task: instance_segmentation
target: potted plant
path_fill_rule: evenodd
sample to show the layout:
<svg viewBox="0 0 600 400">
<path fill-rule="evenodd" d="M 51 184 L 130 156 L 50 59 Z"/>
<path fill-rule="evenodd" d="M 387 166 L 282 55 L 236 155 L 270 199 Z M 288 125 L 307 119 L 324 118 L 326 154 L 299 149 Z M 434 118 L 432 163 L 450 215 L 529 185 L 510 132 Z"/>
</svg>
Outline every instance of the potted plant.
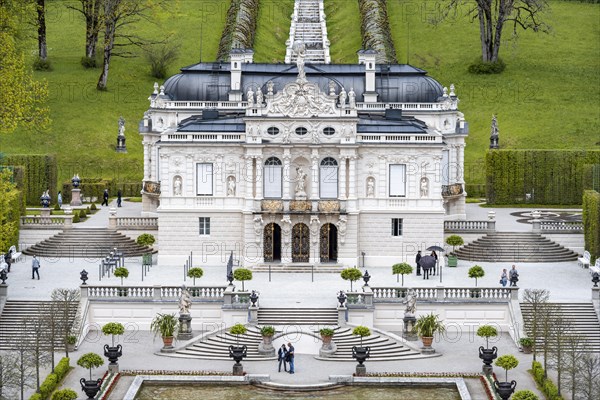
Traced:
<svg viewBox="0 0 600 400">
<path fill-rule="evenodd" d="M 122 356 L 122 347 L 120 344 L 115 347 L 115 335 L 122 335 L 125 331 L 124 327 L 121 323 L 113 322 L 109 322 L 102 327 L 102 331 L 104 335 L 112 335 L 112 347 L 107 344 L 104 345 L 104 355 L 108 358 L 109 362 L 109 372 L 118 372 L 118 358 Z"/>
<path fill-rule="evenodd" d="M 477 286 L 477 282 L 478 278 L 482 278 L 485 274 L 485 272 L 481 266 L 477 265 L 475 265 L 468 270 L 468 277 L 470 278 L 474 278 L 476 283 L 476 288 Z M 480 297 L 480 290 L 478 289 L 474 289 L 472 290 L 471 291 L 471 297 L 478 298 Z"/>
<path fill-rule="evenodd" d="M 350 281 L 351 285 L 351 293 L 353 290 L 353 282 L 358 280 L 362 278 L 362 274 L 358 268 L 355 267 L 351 268 L 347 268 L 341 271 L 341 279 Z"/>
<path fill-rule="evenodd" d="M 534 339 L 529 337 L 522 337 L 524 338 L 520 338 L 519 342 L 522 348 L 524 354 L 531 354 L 534 343 Z"/>
<path fill-rule="evenodd" d="M 456 249 L 456 246 L 461 246 L 465 243 L 462 237 L 458 235 L 452 235 L 447 238 L 446 239 L 446 244 L 450 245 L 453 247 L 452 254 L 448 255 L 448 267 L 456 267 L 457 265 L 458 258 L 455 254 Z"/>
<path fill-rule="evenodd" d="M 243 282 L 242 283 L 242 291 L 245 291 L 244 284 L 245 280 L 246 281 L 252 280 L 253 276 L 251 270 L 243 268 L 239 268 L 234 271 L 233 275 L 235 280 Z"/>
<path fill-rule="evenodd" d="M 323 328 L 319 331 L 323 344 L 323 348 L 330 348 L 332 339 L 335 333 L 334 329 L 330 328 Z"/>
<path fill-rule="evenodd" d="M 489 347 L 489 337 L 496 337 L 498 333 L 496 328 L 490 325 L 484 325 L 479 327 L 476 333 L 478 337 L 484 337 L 486 340 L 486 347 L 480 346 L 479 349 L 479 357 L 483 362 L 483 371 L 485 374 L 489 374 L 493 372 L 492 361 L 497 358 L 497 348 L 495 345 L 491 350 Z"/>
<path fill-rule="evenodd" d="M 431 346 L 433 341 L 434 334 L 437 332 L 442 333 L 445 331 L 445 327 L 443 323 L 436 314 L 431 313 L 429 314 L 420 316 L 417 320 L 414 326 L 413 331 L 421 338 L 424 348 L 424 352 L 429 352 L 434 351 Z"/>
<path fill-rule="evenodd" d="M 503 382 L 494 381 L 495 390 L 502 399 L 505 400 L 509 399 L 511 395 L 514 391 L 516 387 L 517 382 L 513 380 L 510 382 L 508 382 L 508 370 L 513 369 L 517 367 L 519 363 L 517 359 L 511 354 L 501 356 L 496 360 L 495 365 L 505 369 L 505 381 Z"/>
<path fill-rule="evenodd" d="M 233 367 L 233 373 L 235 376 L 239 376 L 243 375 L 243 367 L 241 362 L 247 355 L 247 345 L 239 345 L 239 335 L 243 335 L 247 332 L 247 328 L 242 324 L 235 324 L 229 329 L 229 333 L 236 336 L 237 346 L 229 345 L 229 356 L 234 359 L 235 363 Z"/>
<path fill-rule="evenodd" d="M 200 279 L 203 275 L 203 269 L 199 267 L 195 267 L 190 269 L 189 268 L 187 275 L 188 277 L 193 279 L 193 286 L 195 286 L 195 281 L 196 279 Z M 197 297 L 197 290 L 192 290 L 192 295 L 196 295 Z"/>
<path fill-rule="evenodd" d="M 51 400 L 77 400 L 78 395 L 75 391 L 69 388 L 65 388 L 57 391 L 52 394 Z"/>
<path fill-rule="evenodd" d="M 121 286 L 123 286 L 123 279 L 128 277 L 129 276 L 129 272 L 127 268 L 123 267 L 117 267 L 114 272 L 114 276 L 120 278 L 121 280 Z M 119 288 L 118 292 L 119 296 L 127 296 L 127 289 L 125 288 Z"/>
<path fill-rule="evenodd" d="M 262 342 L 258 346 L 258 350 L 261 355 L 275 356 L 275 350 L 272 344 L 272 339 L 276 332 L 275 328 L 272 326 L 264 326 L 260 328 L 260 333 L 262 337 Z"/>
<path fill-rule="evenodd" d="M 178 320 L 175 314 L 168 314 L 158 313 L 155 317 L 151 323 L 150 328 L 154 333 L 156 338 L 156 336 L 160 335 L 163 341 L 163 349 L 160 351 L 167 351 L 173 348 L 172 343 L 178 327 Z"/>
<path fill-rule="evenodd" d="M 512 395 L 512 400 L 539 400 L 539 397 L 529 390 L 522 390 L 515 392 L 513 396 Z"/>
<path fill-rule="evenodd" d="M 75 350 L 75 346 L 77 341 L 77 337 L 74 335 L 70 335 L 68 336 L 67 337 L 67 343 L 68 351 L 70 352 L 74 352 Z"/>
<path fill-rule="evenodd" d="M 402 275 L 402 287 L 404 284 L 404 275 L 411 274 L 413 271 L 413 267 L 406 263 L 397 263 L 392 266 L 392 273 L 396 275 L 397 275 L 397 283 L 399 275 Z"/>
<path fill-rule="evenodd" d="M 103 359 L 99 355 L 95 353 L 87 353 L 78 358 L 77 365 L 89 370 L 90 375 L 90 379 L 80 378 L 80 384 L 84 392 L 85 392 L 89 399 L 94 399 L 96 395 L 100 389 L 102 383 L 102 379 L 92 380 L 92 369 L 97 368 L 103 365 L 104 363 Z"/>
<path fill-rule="evenodd" d="M 363 364 L 366 359 L 370 357 L 370 347 L 366 346 L 365 348 L 363 345 L 363 337 L 367 337 L 371 335 L 371 332 L 369 328 L 365 326 L 358 326 L 353 329 L 352 334 L 360 337 L 360 346 L 352 346 L 352 357 L 356 359 L 358 363 L 356 367 L 356 376 L 364 376 L 366 373 L 366 368 Z"/>
<path fill-rule="evenodd" d="M 136 240 L 136 243 L 141 246 L 146 246 L 150 247 L 154 244 L 156 240 L 154 236 L 152 234 L 144 233 L 145 234 L 141 234 Z M 143 254 L 143 265 L 151 265 L 152 263 L 152 254 L 153 253 L 150 252 Z"/>
</svg>

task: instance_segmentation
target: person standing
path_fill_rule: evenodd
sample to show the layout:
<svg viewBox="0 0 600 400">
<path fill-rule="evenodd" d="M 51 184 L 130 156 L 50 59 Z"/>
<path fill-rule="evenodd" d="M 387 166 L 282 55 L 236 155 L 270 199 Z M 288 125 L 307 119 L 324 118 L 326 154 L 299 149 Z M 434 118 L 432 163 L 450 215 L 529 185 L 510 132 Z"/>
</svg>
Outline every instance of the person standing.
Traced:
<svg viewBox="0 0 600 400">
<path fill-rule="evenodd" d="M 438 257 L 436 252 L 434 251 L 432 251 L 430 255 L 435 258 L 436 263 L 433 266 L 433 275 L 436 275 L 436 268 L 438 261 Z"/>
<path fill-rule="evenodd" d="M 281 372 L 281 367 L 283 363 L 284 371 L 287 372 L 287 366 L 286 359 L 288 355 L 288 352 L 285 344 L 282 344 L 278 351 L 278 362 L 279 360 L 278 372 Z"/>
<path fill-rule="evenodd" d="M 62 194 L 60 190 L 57 195 L 57 201 L 59 208 L 62 208 L 62 204 L 63 202 L 62 198 Z"/>
<path fill-rule="evenodd" d="M 108 202 L 109 196 L 108 189 L 105 189 L 103 195 L 103 201 L 101 205 L 104 206 L 104 205 L 108 206 Z"/>
<path fill-rule="evenodd" d="M 290 342 L 289 344 L 288 342 L 288 356 L 287 356 L 289 364 L 289 372 L 290 374 L 294 374 L 295 372 L 294 360 L 295 356 L 295 349 Z"/>
<path fill-rule="evenodd" d="M 416 261 L 416 275 L 419 276 L 421 275 L 421 271 L 420 260 L 422 256 L 421 255 L 421 251 L 419 250 L 416 256 L 415 263 Z"/>
<path fill-rule="evenodd" d="M 4 256 L 4 260 L 7 265 L 7 272 L 10 272 L 12 261 L 12 252 L 10 249 Z"/>
<path fill-rule="evenodd" d="M 117 206 L 120 207 L 121 207 L 122 199 L 122 193 L 120 189 L 119 188 L 117 195 Z"/>
<path fill-rule="evenodd" d="M 40 265 L 39 260 L 35 257 L 37 256 L 33 255 L 32 264 L 32 279 L 36 279 L 34 277 L 36 274 L 37 276 L 38 281 L 40 279 L 39 272 Z"/>
<path fill-rule="evenodd" d="M 515 265 L 512 265 L 512 268 L 509 273 L 510 285 L 510 286 L 514 286 L 516 287 L 519 279 L 519 275 Z"/>
<path fill-rule="evenodd" d="M 508 278 L 507 269 L 503 269 L 500 279 L 500 283 L 501 283 L 503 287 L 506 287 L 507 281 L 508 283 Z"/>
</svg>

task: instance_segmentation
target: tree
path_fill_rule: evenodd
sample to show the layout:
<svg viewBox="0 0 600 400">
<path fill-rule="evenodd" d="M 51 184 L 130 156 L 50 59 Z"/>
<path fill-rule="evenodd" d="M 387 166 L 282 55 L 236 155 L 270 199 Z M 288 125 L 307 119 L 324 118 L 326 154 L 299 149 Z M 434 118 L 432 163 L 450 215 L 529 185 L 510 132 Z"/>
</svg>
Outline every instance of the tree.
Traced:
<svg viewBox="0 0 600 400">
<path fill-rule="evenodd" d="M 358 326 L 353 329 L 352 334 L 360 337 L 360 347 L 364 346 L 363 345 L 363 337 L 367 337 L 371 335 L 371 332 L 369 328 L 365 326 Z"/>
<path fill-rule="evenodd" d="M 101 6 L 104 0 L 79 0 L 80 6 L 76 7 L 70 5 L 66 6 L 81 13 L 85 20 L 86 28 L 86 32 L 85 55 L 84 60 L 87 66 L 96 67 L 96 51 L 99 34 L 102 24 Z"/>
<path fill-rule="evenodd" d="M 37 30 L 38 50 L 38 54 L 39 60 L 43 61 L 47 61 L 47 53 L 46 30 L 46 26 L 45 15 L 46 11 L 45 6 L 45 0 L 35 0 L 36 5 L 37 17 L 36 22 Z"/>
<path fill-rule="evenodd" d="M 47 339 L 45 335 L 46 331 L 45 321 L 43 317 L 33 317 L 25 321 L 26 331 L 30 334 L 19 339 L 28 345 L 30 349 L 33 363 L 35 370 L 35 382 L 36 391 L 39 392 L 40 388 L 40 367 L 42 367 L 49 363 L 51 359 L 48 349 Z"/>
<path fill-rule="evenodd" d="M 544 377 L 547 378 L 548 362 L 553 345 L 552 340 L 552 330 L 556 315 L 561 311 L 559 309 L 555 304 L 547 303 L 542 305 L 540 313 L 541 319 L 540 318 L 541 323 L 540 336 L 543 343 L 542 351 L 544 363 L 543 362 L 544 373 Z"/>
<path fill-rule="evenodd" d="M 563 372 L 565 371 L 566 351 L 567 338 L 572 330 L 572 328 L 569 322 L 562 314 L 561 310 L 556 310 L 552 315 L 550 325 L 550 335 L 545 340 L 551 342 L 549 349 L 549 358 L 550 364 L 557 372 L 557 384 L 558 394 L 561 395 L 562 385 L 564 379 Z"/>
<path fill-rule="evenodd" d="M 102 327 L 102 331 L 104 335 L 111 335 L 112 341 L 112 347 L 115 347 L 115 335 L 120 335 L 124 334 L 125 330 L 124 326 L 120 323 L 116 322 L 109 322 Z"/>
<path fill-rule="evenodd" d="M 402 287 L 404 284 L 404 275 L 407 274 L 411 274 L 413 270 L 412 266 L 406 263 L 397 263 L 399 264 L 394 264 L 392 267 L 392 273 L 398 276 L 398 275 L 402 275 Z"/>
<path fill-rule="evenodd" d="M 189 269 L 187 276 L 193 279 L 193 284 L 195 287 L 195 280 L 200 278 L 203 276 L 203 272 L 202 268 L 196 267 L 194 268 Z"/>
<path fill-rule="evenodd" d="M 341 271 L 341 277 L 343 280 L 347 280 L 351 282 L 351 293 L 353 290 L 353 282 L 358 280 L 362 278 L 362 274 L 358 268 L 354 267 L 352 268 L 347 268 Z"/>
<path fill-rule="evenodd" d="M 564 360 L 565 383 L 570 386 L 569 389 L 571 393 L 571 399 L 576 400 L 576 396 L 579 391 L 581 378 L 580 377 L 583 357 L 587 351 L 584 340 L 581 336 L 570 334 L 565 337 Z"/>
<path fill-rule="evenodd" d="M 537 342 L 540 335 L 540 320 L 543 308 L 547 303 L 549 299 L 549 292 L 544 289 L 525 289 L 523 300 L 525 304 L 528 304 L 531 310 L 531 328 L 529 334 L 533 339 L 533 360 L 536 361 L 537 351 Z"/>
<path fill-rule="evenodd" d="M 97 368 L 103 365 L 104 361 L 98 354 L 94 353 L 87 353 L 78 358 L 77 365 L 89 370 L 90 376 L 90 380 L 92 380 L 92 369 Z"/>
<path fill-rule="evenodd" d="M 104 29 L 103 62 L 102 71 L 97 84 L 97 90 L 106 90 L 110 63 L 113 56 L 131 58 L 136 56 L 131 51 L 125 50 L 124 48 L 131 45 L 140 47 L 149 43 L 149 41 L 135 34 L 126 32 L 135 30 L 135 24 L 141 20 L 152 22 L 151 17 L 151 12 L 156 7 L 166 2 L 163 0 L 103 0 L 104 4 Z M 115 49 L 123 49 L 116 52 Z"/>
<path fill-rule="evenodd" d="M 474 278 L 476 282 L 476 288 L 477 286 L 477 282 L 478 278 L 482 278 L 485 274 L 485 273 L 484 269 L 480 266 L 479 265 L 475 265 L 468 270 L 468 277 L 470 278 Z"/>
<path fill-rule="evenodd" d="M 242 283 L 242 291 L 244 291 L 244 281 L 251 280 L 253 276 L 251 271 L 248 269 L 243 268 L 239 268 L 234 271 L 233 275 L 235 280 L 243 282 Z"/>
<path fill-rule="evenodd" d="M 0 354 L 0 399 L 10 398 L 11 393 L 12 395 L 12 390 L 18 386 L 18 376 L 17 371 L 14 366 L 17 365 L 17 358 L 14 352 L 4 352 Z"/>
<path fill-rule="evenodd" d="M 62 342 L 64 345 L 65 353 L 65 357 L 69 357 L 68 348 L 68 339 L 70 335 L 71 327 L 72 323 L 71 312 L 73 308 L 77 307 L 80 297 L 79 289 L 74 289 L 58 288 L 53 290 L 51 297 L 55 303 L 57 308 L 58 324 L 62 338 Z"/>
<path fill-rule="evenodd" d="M 476 0 L 468 11 L 472 21 L 476 18 L 479 20 L 480 38 L 482 53 L 482 62 L 487 63 L 495 63 L 499 61 L 499 54 L 502 36 L 505 25 L 512 25 L 513 31 L 513 37 L 517 38 L 519 28 L 523 30 L 531 29 L 535 32 L 549 32 L 550 28 L 542 19 L 543 13 L 550 8 L 546 0 Z M 464 6 L 465 2 L 460 0 L 449 0 L 440 19 L 444 19 L 453 12 Z"/>
<path fill-rule="evenodd" d="M 585 353 L 580 361 L 579 375 L 580 379 L 579 390 L 580 388 L 579 399 L 587 399 L 600 398 L 600 355 L 591 353 Z"/>
<path fill-rule="evenodd" d="M 119 267 L 115 269 L 114 274 L 115 277 L 119 277 L 121 280 L 121 287 L 123 284 L 123 279 L 128 277 L 129 276 L 129 272 L 127 268 L 123 267 Z"/>
<path fill-rule="evenodd" d="M 498 357 L 498 358 L 495 363 L 495 365 L 496 365 L 504 369 L 505 369 L 505 382 L 508 382 L 508 371 L 517 367 L 519 363 L 517 359 L 512 355 L 509 354 Z"/>
<path fill-rule="evenodd" d="M 484 337 L 486 340 L 486 348 L 489 349 L 489 338 L 491 337 L 495 337 L 499 334 L 498 333 L 496 328 L 490 325 L 484 325 L 479 327 L 476 333 L 476 335 L 480 337 Z"/>
<path fill-rule="evenodd" d="M 14 203 L 17 198 L 19 193 L 15 184 L 11 182 L 12 174 L 11 170 L 6 168 L 0 172 L 0 252 L 5 253 L 11 245 L 17 245 L 19 232 L 19 220 L 14 213 L 18 213 L 18 210 L 14 209 Z"/>
<path fill-rule="evenodd" d="M 24 394 L 25 388 L 30 388 L 34 387 L 32 379 L 35 365 L 31 351 L 26 341 L 18 340 L 14 342 L 15 346 L 15 351 L 12 353 L 16 355 L 12 366 L 15 370 L 16 374 L 16 382 L 17 386 L 20 390 L 20 399 L 24 400 Z"/>
</svg>

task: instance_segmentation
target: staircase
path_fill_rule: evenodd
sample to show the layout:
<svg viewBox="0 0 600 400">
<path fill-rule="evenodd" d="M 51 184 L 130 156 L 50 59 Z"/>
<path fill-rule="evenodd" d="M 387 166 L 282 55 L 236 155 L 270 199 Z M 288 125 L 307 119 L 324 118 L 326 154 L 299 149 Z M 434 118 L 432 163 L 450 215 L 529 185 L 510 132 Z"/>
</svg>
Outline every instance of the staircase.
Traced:
<svg viewBox="0 0 600 400">
<path fill-rule="evenodd" d="M 0 316 L 0 350 L 13 350 L 18 349 L 24 338 L 32 337 L 30 321 L 40 318 L 46 317 L 53 301 L 37 301 L 7 300 Z M 41 342 L 43 346 L 47 347 L 49 342 L 49 328 L 46 326 L 42 327 Z M 69 314 L 68 325 L 71 326 L 74 320 L 78 304 L 74 302 L 69 309 Z M 64 347 L 63 339 L 57 332 L 54 345 L 58 348 Z"/>
<path fill-rule="evenodd" d="M 259 264 L 250 268 L 257 273 L 268 273 L 269 269 L 273 273 L 339 273 L 344 269 L 343 265 L 331 263 L 332 264 L 315 264 L 313 269 L 313 264 L 299 264 L 301 263 L 287 264 L 275 263 L 271 264 L 265 263 L 267 264 Z"/>
<path fill-rule="evenodd" d="M 258 353 L 258 346 L 262 339 L 259 328 L 248 326 L 246 334 L 237 337 L 227 332 L 222 332 L 205 338 L 184 349 L 176 351 L 176 354 L 191 358 L 195 358 L 219 360 L 230 360 L 229 353 L 229 346 L 238 344 L 247 346 L 247 357 L 243 360 L 248 361 L 260 361 L 271 358 L 263 356 Z"/>
<path fill-rule="evenodd" d="M 77 229 L 66 230 L 30 247 L 23 251 L 24 254 L 48 257 L 58 257 L 79 258 L 98 259 L 106 257 L 115 247 L 127 257 L 140 256 L 153 251 L 150 247 L 137 245 L 134 240 L 118 232 L 102 228 L 79 228 Z"/>
<path fill-rule="evenodd" d="M 591 303 L 549 303 L 550 306 L 555 307 L 558 313 L 571 325 L 572 333 L 584 339 L 584 341 L 589 347 L 589 351 L 594 352 L 600 352 L 600 322 L 594 308 L 593 304 Z M 533 318 L 530 304 L 525 303 L 521 303 L 521 309 L 525 326 L 525 330 L 529 336 L 533 336 L 531 331 Z M 543 344 L 544 338 L 537 338 L 537 345 Z"/>
<path fill-rule="evenodd" d="M 296 0 L 294 10 L 292 17 L 292 24 L 290 30 L 290 37 L 288 41 L 288 49 L 285 62 L 292 63 L 296 61 L 297 56 L 292 50 L 294 43 L 300 42 L 304 43 L 306 48 L 305 63 L 330 63 L 329 46 L 327 38 L 327 31 L 325 21 L 325 16 L 323 10 L 323 0 Z"/>
<path fill-rule="evenodd" d="M 577 260 L 578 254 L 538 234 L 526 233 L 497 232 L 493 234 L 488 234 L 462 247 L 454 253 L 459 259 L 473 261 L 502 262 L 561 262 Z"/>
<path fill-rule="evenodd" d="M 258 311 L 258 317 L 259 325 L 271 325 L 275 326 L 294 325 L 332 326 L 337 326 L 338 322 L 338 311 L 334 308 L 329 309 L 327 308 L 260 308 Z"/>
</svg>

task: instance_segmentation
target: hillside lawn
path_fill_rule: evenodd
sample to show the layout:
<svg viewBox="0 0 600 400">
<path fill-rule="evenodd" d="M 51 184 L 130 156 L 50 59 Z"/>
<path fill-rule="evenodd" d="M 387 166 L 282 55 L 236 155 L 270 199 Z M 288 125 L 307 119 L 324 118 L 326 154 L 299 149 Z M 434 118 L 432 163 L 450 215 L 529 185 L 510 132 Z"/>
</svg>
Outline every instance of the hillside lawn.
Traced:
<svg viewBox="0 0 600 400">
<path fill-rule="evenodd" d="M 460 107 L 470 125 L 465 158 L 467 183 L 479 183 L 484 181 L 481 161 L 487 148 L 492 114 L 498 114 L 501 148 L 527 148 L 600 149 L 600 33 L 600 5 L 551 1 L 552 11 L 545 18 L 554 31 L 548 35 L 522 31 L 518 41 L 503 44 L 501 55 L 508 67 L 501 75 L 487 76 L 470 75 L 466 67 L 480 56 L 478 24 L 469 22 L 464 9 L 460 10 L 460 16 L 434 27 L 427 21 L 436 14 L 432 3 L 388 0 L 388 12 L 399 61 L 425 69 L 444 86 L 455 83 Z M 84 24 L 80 15 L 65 8 L 66 3 L 76 4 L 76 1 L 47 2 L 49 55 L 53 68 L 52 72 L 36 72 L 36 76 L 49 82 L 52 126 L 48 132 L 20 131 L 0 137 L 0 151 L 7 153 L 54 153 L 58 155 L 60 183 L 76 173 L 83 177 L 99 177 L 141 181 L 143 168 L 141 139 L 136 126 L 149 106 L 147 99 L 156 80 L 149 75 L 145 58 L 114 58 L 109 72 L 108 91 L 99 93 L 95 88 L 100 69 L 86 70 L 78 63 L 84 51 Z M 170 73 L 176 73 L 178 68 L 199 62 L 201 46 L 203 62 L 214 60 L 230 0 L 179 0 L 172 3 L 168 9 L 157 12 L 154 23 L 139 23 L 137 33 L 154 39 L 171 32 L 181 46 L 180 55 L 170 68 Z M 262 0 L 254 51 L 256 62 L 282 62 L 289 30 L 289 17 L 293 8 L 293 0 Z M 361 47 L 360 24 L 357 2 L 350 0 L 325 0 L 333 62 L 356 63 L 356 51 Z M 126 119 L 127 154 L 114 153 L 120 115 Z M 28 46 L 30 59 L 35 55 L 36 42 L 32 39 Z M 505 39 L 511 36 L 510 30 L 505 30 Z"/>
</svg>

